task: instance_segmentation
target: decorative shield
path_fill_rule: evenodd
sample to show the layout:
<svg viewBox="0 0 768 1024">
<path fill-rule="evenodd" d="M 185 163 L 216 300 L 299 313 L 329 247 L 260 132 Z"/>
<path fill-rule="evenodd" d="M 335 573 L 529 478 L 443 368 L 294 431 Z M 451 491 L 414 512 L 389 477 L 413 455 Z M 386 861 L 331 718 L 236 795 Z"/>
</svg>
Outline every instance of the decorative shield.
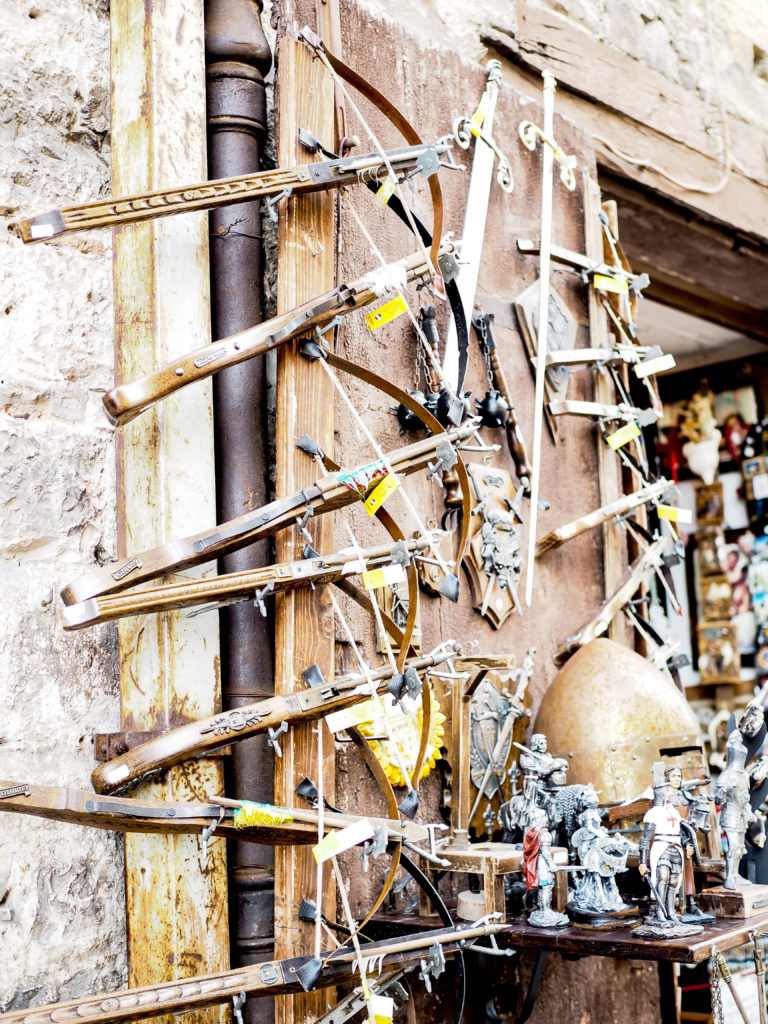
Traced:
<svg viewBox="0 0 768 1024">
<path fill-rule="evenodd" d="M 513 508 L 518 491 L 507 469 L 470 463 L 467 467 L 476 500 L 474 507 L 469 548 L 463 563 L 470 583 L 474 607 L 498 630 L 513 610 L 522 611 L 517 592 L 521 563 L 520 536 L 517 526 L 518 518 Z"/>
</svg>

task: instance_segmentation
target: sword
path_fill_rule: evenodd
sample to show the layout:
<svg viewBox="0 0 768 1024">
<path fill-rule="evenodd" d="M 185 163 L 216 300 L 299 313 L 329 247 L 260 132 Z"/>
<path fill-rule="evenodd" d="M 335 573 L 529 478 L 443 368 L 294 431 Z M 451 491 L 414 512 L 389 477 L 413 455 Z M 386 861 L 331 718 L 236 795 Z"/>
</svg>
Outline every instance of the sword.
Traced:
<svg viewBox="0 0 768 1024">
<path fill-rule="evenodd" d="M 528 607 L 532 603 L 538 505 L 541 469 L 541 450 L 549 316 L 549 291 L 553 177 L 553 161 L 556 151 L 560 160 L 562 154 L 553 139 L 554 102 L 556 81 L 551 72 L 545 69 L 542 73 L 543 81 L 543 132 L 538 132 L 530 122 L 524 122 L 519 126 L 523 144 L 534 150 L 537 136 L 543 141 L 541 231 L 539 280 L 540 286 L 538 327 L 536 347 L 537 363 L 536 368 L 532 474 L 530 500 L 531 505 L 526 570 L 525 602 Z M 565 166 L 561 161 L 561 177 L 564 181 Z"/>
<path fill-rule="evenodd" d="M 465 215 L 461 263 L 456 281 L 467 321 L 471 320 L 480 265 L 488 208 L 494 157 L 499 156 L 499 182 L 506 191 L 511 191 L 513 184 L 508 162 L 503 158 L 490 136 L 501 79 L 501 63 L 495 59 L 487 63 L 487 84 L 476 113 L 472 119 L 460 119 L 454 126 L 454 137 L 463 148 L 468 149 L 472 134 L 476 136 L 476 140 Z M 453 390 L 458 393 L 463 380 L 466 358 L 464 353 L 464 367 L 461 363 L 455 326 L 452 320 L 446 333 L 443 372 Z M 509 175 L 504 178 L 504 167 Z"/>
</svg>

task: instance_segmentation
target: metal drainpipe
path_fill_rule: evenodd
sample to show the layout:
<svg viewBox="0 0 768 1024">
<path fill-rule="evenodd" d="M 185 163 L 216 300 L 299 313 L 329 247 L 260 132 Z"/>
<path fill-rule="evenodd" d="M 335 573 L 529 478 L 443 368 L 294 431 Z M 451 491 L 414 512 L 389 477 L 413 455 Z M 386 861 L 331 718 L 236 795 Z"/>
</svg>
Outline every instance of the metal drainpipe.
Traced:
<svg viewBox="0 0 768 1024">
<path fill-rule="evenodd" d="M 265 76 L 271 66 L 271 54 L 261 24 L 262 0 L 205 0 L 205 41 L 207 70 L 208 172 L 211 179 L 258 171 L 266 126 Z M 268 500 L 268 457 L 265 360 L 250 359 L 213 376 L 218 522 L 229 520 Z M 210 213 L 212 318 L 214 341 L 261 323 L 264 261 L 259 202 L 248 202 Z M 233 841 L 228 848 L 231 952 L 233 967 L 245 966 L 271 958 L 274 944 L 274 859 L 271 847 Z M 222 691 L 224 709 L 232 709 L 274 693 L 273 625 L 250 603 L 242 603 L 221 611 Z M 274 758 L 262 736 L 233 745 L 227 776 L 227 789 L 233 796 L 266 803 L 274 802 Z M 227 573 L 269 563 L 267 553 L 246 548 L 220 559 L 219 572 Z M 248 1024 L 269 1024 L 275 1016 L 272 999 L 249 1000 L 245 1007 Z"/>
</svg>

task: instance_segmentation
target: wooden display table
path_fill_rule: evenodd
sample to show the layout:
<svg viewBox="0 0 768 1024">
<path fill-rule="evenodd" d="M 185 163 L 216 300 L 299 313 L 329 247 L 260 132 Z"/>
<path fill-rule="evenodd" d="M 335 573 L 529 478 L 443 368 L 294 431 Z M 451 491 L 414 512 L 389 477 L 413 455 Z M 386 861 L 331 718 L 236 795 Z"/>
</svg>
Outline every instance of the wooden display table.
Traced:
<svg viewBox="0 0 768 1024">
<path fill-rule="evenodd" d="M 464 846 L 449 840 L 442 845 L 438 841 L 435 852 L 440 857 L 451 862 L 445 871 L 466 874 L 478 874 L 483 880 L 485 899 L 485 914 L 497 912 L 505 916 L 504 875 L 522 872 L 523 860 L 522 851 L 507 843 L 474 843 Z M 554 909 L 563 911 L 567 900 L 567 874 L 562 872 L 557 875 L 553 904 Z M 557 866 L 568 865 L 568 854 L 566 848 L 552 847 L 552 854 Z M 427 918 L 435 916 L 435 912 L 421 891 L 418 905 L 420 914 Z M 423 861 L 424 871 L 434 884 L 436 874 L 441 870 Z"/>
</svg>

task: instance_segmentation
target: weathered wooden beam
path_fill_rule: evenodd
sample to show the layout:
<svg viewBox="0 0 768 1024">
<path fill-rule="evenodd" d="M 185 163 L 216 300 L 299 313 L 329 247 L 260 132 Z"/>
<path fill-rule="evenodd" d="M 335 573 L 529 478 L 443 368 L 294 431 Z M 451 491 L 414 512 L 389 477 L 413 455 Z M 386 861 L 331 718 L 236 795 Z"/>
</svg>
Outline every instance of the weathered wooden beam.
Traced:
<svg viewBox="0 0 768 1024">
<path fill-rule="evenodd" d="M 653 163 L 681 181 L 706 186 L 716 185 L 721 177 L 721 157 L 713 138 L 721 123 L 718 109 L 639 61 L 598 40 L 553 12 L 519 3 L 516 7 L 517 31 L 497 25 L 481 34 L 483 43 L 505 60 L 505 80 L 533 98 L 537 95 L 541 69 L 548 66 L 558 78 L 558 112 L 592 133 L 598 164 L 633 180 L 661 195 L 667 195 L 726 224 L 733 224 L 753 237 L 768 239 L 768 206 L 765 202 L 765 189 L 768 179 L 764 157 L 765 133 L 734 118 L 727 118 L 734 165 L 726 186 L 714 194 L 684 190 L 645 167 Z M 615 149 L 644 161 L 634 166 L 618 157 Z"/>
<path fill-rule="evenodd" d="M 183 0 L 177 5 L 137 5 L 129 0 L 114 0 L 111 7 L 112 85 L 112 187 L 115 193 L 168 185 L 192 173 L 205 178 L 205 103 L 202 0 Z M 133 988 L 229 967 L 224 842 L 213 842 L 207 864 L 201 866 L 199 839 L 194 836 L 136 836 L 126 838 L 126 883 L 129 983 Z M 122 228 L 114 234 L 115 353 L 117 381 L 129 380 L 175 357 L 193 338 L 198 346 L 210 341 L 207 219 L 204 213 Z M 122 556 L 168 536 L 210 526 L 216 517 L 210 386 L 182 392 L 157 410 L 118 431 L 118 545 Z M 130 731 L 172 727 L 215 711 L 219 707 L 218 624 L 215 615 L 189 621 L 179 612 L 140 618 L 120 625 L 121 727 Z M 141 787 L 140 796 L 180 800 L 203 798 L 222 786 L 219 763 L 207 760 L 171 770 L 161 781 Z M 191 1019 L 199 1023 L 223 1020 L 225 1009 L 196 1010 Z"/>
<path fill-rule="evenodd" d="M 299 356 L 296 341 L 281 348 L 278 358 L 276 417 L 276 493 L 289 494 L 312 483 L 318 474 L 316 464 L 295 445 L 305 432 L 326 451 L 333 452 L 334 391 L 322 369 Z M 291 198 L 280 215 L 278 245 L 278 314 L 334 287 L 334 198 L 327 193 Z M 323 140 L 334 138 L 333 82 L 321 63 L 314 59 L 308 48 L 289 38 L 281 39 L 278 50 L 278 164 L 289 165 L 308 156 L 299 150 L 298 129 L 304 129 Z M 334 672 L 334 622 L 326 587 L 277 596 L 275 607 L 275 659 L 276 693 L 299 687 L 301 670 L 316 663 L 328 679 Z M 297 912 L 301 898 L 315 893 L 315 863 L 308 849 L 286 848 L 275 851 L 275 958 L 311 953 L 315 929 L 298 919 Z M 293 728 L 281 741 L 283 756 L 275 762 L 275 802 L 289 806 L 295 802 L 294 788 L 305 774 L 317 779 L 317 741 L 314 729 L 326 727 L 320 723 Z M 323 1013 L 329 998 L 327 992 L 276 999 L 275 1017 L 278 1024 L 294 1024 L 315 1019 Z M 333 551 L 333 515 L 308 521 L 316 551 Z M 280 561 L 299 558 L 304 542 L 294 529 L 278 535 L 275 554 Z M 324 792 L 332 802 L 334 783 L 334 744 L 327 731 L 324 738 Z M 335 917 L 335 889 L 328 877 L 323 910 Z"/>
<path fill-rule="evenodd" d="M 764 284 L 768 270 L 768 245 L 760 246 L 745 238 L 737 231 L 707 222 L 670 202 L 661 202 L 615 177 L 603 175 L 600 180 L 604 191 L 618 202 L 621 213 L 622 244 L 635 271 L 649 273 L 652 282 L 643 294 L 663 303 L 715 322 L 763 341 L 768 340 L 768 304 Z"/>
</svg>

